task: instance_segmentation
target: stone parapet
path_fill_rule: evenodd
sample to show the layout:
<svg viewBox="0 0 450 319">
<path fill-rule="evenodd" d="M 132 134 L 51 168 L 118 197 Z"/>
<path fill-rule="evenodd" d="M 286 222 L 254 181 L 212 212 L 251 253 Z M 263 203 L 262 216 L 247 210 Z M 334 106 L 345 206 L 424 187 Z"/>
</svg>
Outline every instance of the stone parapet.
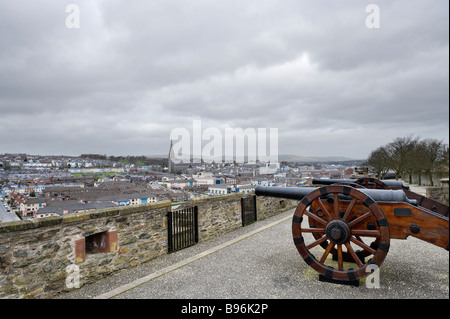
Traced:
<svg viewBox="0 0 450 319">
<path fill-rule="evenodd" d="M 134 207 L 124 207 L 100 210 L 93 212 L 69 214 L 61 216 L 14 222 L 0 223 L 0 298 L 51 298 L 62 292 L 69 291 L 94 282 L 121 270 L 136 267 L 168 252 L 168 235 L 167 214 L 172 208 L 171 202 L 166 201 Z M 198 206 L 199 222 L 199 241 L 205 241 L 242 227 L 241 212 L 241 193 L 221 196 L 190 201 L 187 205 Z M 273 216 L 296 206 L 296 201 L 257 197 L 258 221 Z"/>
</svg>

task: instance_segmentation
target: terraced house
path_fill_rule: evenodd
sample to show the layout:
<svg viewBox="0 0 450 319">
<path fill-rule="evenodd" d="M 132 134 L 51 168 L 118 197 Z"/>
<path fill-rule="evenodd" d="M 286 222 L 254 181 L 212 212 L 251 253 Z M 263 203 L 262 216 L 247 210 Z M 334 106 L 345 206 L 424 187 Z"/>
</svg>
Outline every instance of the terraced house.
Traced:
<svg viewBox="0 0 450 319">
<path fill-rule="evenodd" d="M 109 196 L 101 197 L 103 198 L 98 199 L 98 202 L 110 202 L 114 203 L 119 206 L 137 206 L 142 204 L 153 203 L 157 201 L 157 199 L 155 195 L 146 193 L 136 193 L 134 194 L 125 194 Z"/>
<path fill-rule="evenodd" d="M 55 216 L 62 216 L 67 214 L 76 213 L 83 213 L 102 209 L 109 208 L 116 206 L 116 204 L 109 202 L 95 202 L 86 204 L 78 202 L 68 201 L 62 202 L 52 202 L 48 205 L 35 213 L 35 218 L 41 218 Z"/>
<path fill-rule="evenodd" d="M 21 214 L 24 217 L 34 216 L 37 211 L 41 209 L 47 205 L 46 199 L 42 198 L 24 198 L 26 199 L 20 201 L 20 205 L 18 206 Z"/>
</svg>

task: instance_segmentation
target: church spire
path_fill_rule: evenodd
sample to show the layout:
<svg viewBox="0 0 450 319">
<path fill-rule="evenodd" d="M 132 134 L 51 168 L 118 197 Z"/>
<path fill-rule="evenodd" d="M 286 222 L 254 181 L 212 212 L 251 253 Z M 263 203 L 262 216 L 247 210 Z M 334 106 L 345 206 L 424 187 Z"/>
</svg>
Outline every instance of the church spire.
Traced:
<svg viewBox="0 0 450 319">
<path fill-rule="evenodd" d="M 170 147 L 168 161 L 168 173 L 175 173 L 174 160 L 173 162 L 174 157 L 173 146 L 173 142 L 174 141 L 170 140 Z"/>
</svg>

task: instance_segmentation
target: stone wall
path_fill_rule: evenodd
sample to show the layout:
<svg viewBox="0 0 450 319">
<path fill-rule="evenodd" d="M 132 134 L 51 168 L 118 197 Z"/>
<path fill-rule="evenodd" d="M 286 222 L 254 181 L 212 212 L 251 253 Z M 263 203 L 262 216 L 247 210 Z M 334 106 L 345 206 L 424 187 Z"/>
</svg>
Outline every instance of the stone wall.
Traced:
<svg viewBox="0 0 450 319">
<path fill-rule="evenodd" d="M 218 196 L 210 198 L 193 200 L 186 204 L 188 206 L 198 206 L 199 216 L 199 240 L 208 240 L 222 234 L 236 229 L 242 227 L 241 199 L 243 195 L 238 193 L 229 195 Z M 257 197 L 257 220 L 263 220 L 285 211 L 293 208 L 299 205 L 297 201 L 264 197 Z"/>
<path fill-rule="evenodd" d="M 257 197 L 257 204 L 258 220 L 262 220 L 271 217 L 280 213 L 297 207 L 299 203 L 299 201 L 287 199 L 274 198 L 266 197 Z"/>
<path fill-rule="evenodd" d="M 171 210 L 171 202 L 162 202 L 135 207 L 127 207 L 101 210 L 89 213 L 71 214 L 63 216 L 0 224 L 0 298 L 51 298 L 61 292 L 68 291 L 93 282 L 118 271 L 134 267 L 166 253 L 168 249 L 167 222 L 166 213 Z M 242 227 L 241 214 L 241 194 L 232 194 L 223 196 L 192 201 L 188 204 L 198 206 L 199 218 L 199 241 L 208 240 L 235 229 Z M 257 197 L 258 221 L 267 218 L 296 206 L 296 201 Z"/>
<path fill-rule="evenodd" d="M 91 213 L 71 214 L 60 217 L 53 217 L 0 224 L 0 298 L 50 298 L 59 292 L 69 290 L 66 280 L 72 275 L 77 275 L 79 279 L 79 286 L 97 281 L 103 277 L 123 269 L 136 266 L 167 252 L 166 214 L 170 206 L 170 201 L 138 207 L 102 210 Z M 108 251 L 96 252 L 86 251 L 84 244 L 86 240 L 97 234 L 105 234 L 104 239 L 109 238 Z"/>
<path fill-rule="evenodd" d="M 438 187 L 428 187 L 426 190 L 426 197 L 430 198 L 445 204 L 449 206 L 449 180 L 447 177 L 446 179 L 442 179 L 438 182 L 440 182 L 440 186 Z"/>
<path fill-rule="evenodd" d="M 433 185 L 438 188 L 440 184 L 440 180 L 444 178 L 448 178 L 449 173 L 447 172 L 433 172 L 432 177 Z M 422 173 L 420 177 L 420 185 L 423 186 L 431 186 L 431 182 L 429 174 L 423 173 Z M 419 184 L 419 176 L 416 174 L 412 174 L 411 179 L 411 184 Z M 409 178 L 410 178 L 408 173 L 405 173 L 403 177 L 403 181 L 409 182 Z"/>
</svg>

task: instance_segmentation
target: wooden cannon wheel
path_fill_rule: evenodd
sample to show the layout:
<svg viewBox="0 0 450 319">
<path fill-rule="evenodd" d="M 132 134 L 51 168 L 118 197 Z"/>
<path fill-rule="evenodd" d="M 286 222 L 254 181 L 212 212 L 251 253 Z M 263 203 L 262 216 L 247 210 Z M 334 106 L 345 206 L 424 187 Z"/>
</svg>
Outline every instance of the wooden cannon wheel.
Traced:
<svg viewBox="0 0 450 319">
<path fill-rule="evenodd" d="M 371 251 L 362 249 L 355 250 L 356 255 L 360 258 L 361 261 L 365 261 L 364 257 L 365 258 L 371 255 Z M 352 255 L 347 251 L 343 251 L 342 254 L 344 261 L 354 262 Z M 375 250 L 379 244 L 379 238 L 374 238 L 368 246 Z M 333 260 L 338 260 L 338 250 L 334 247 L 330 250 L 330 254 L 333 256 Z M 313 219 L 309 217 L 309 224 L 310 228 L 318 228 L 318 223 Z M 316 240 L 321 239 L 324 233 L 317 232 L 313 232 L 312 235 Z M 328 245 L 327 240 L 319 244 L 323 249 L 327 249 Z M 320 207 L 315 213 L 321 217 L 322 215 Z M 364 243 L 360 236 L 355 237 L 360 241 Z M 314 212 L 310 207 L 309 212 L 314 213 Z M 374 227 L 369 227 L 372 228 Z"/>
<path fill-rule="evenodd" d="M 360 185 L 368 189 L 389 189 L 389 188 L 385 183 L 380 180 L 372 178 L 361 178 L 357 180 L 356 179 L 355 184 Z"/>
<path fill-rule="evenodd" d="M 348 183 L 350 182 L 330 184 L 333 186 L 350 186 L 354 188 L 361 188 L 365 189 L 367 188 L 361 184 L 369 185 L 368 181 L 370 179 L 366 178 L 361 178 L 359 183 Z M 364 261 L 364 258 L 372 254 L 369 251 L 360 249 L 355 252 L 359 258 Z M 316 214 L 321 218 L 324 214 L 319 206 L 314 212 L 313 206 L 309 206 L 309 211 Z M 343 252 L 343 257 L 344 261 L 353 261 L 353 257 L 347 252 Z M 334 260 L 338 259 L 337 253 L 338 255 L 337 249 L 333 247 L 330 252 L 332 255 Z M 309 224 L 311 228 L 317 228 L 316 222 L 313 218 L 309 219 Z M 375 239 L 369 246 L 375 249 L 379 243 L 379 239 Z M 312 234 L 316 240 L 320 238 L 324 235 L 317 232 L 312 233 Z M 319 245 L 324 249 L 326 249 L 328 245 L 328 242 L 323 242 Z M 376 184 L 381 186 L 385 184 L 378 180 L 382 184 Z M 373 188 L 373 182 L 370 184 Z M 359 237 L 358 240 L 362 241 Z"/>
<path fill-rule="evenodd" d="M 352 187 L 339 185 L 340 186 L 327 186 L 315 190 L 303 198 L 297 208 L 293 217 L 292 228 L 294 243 L 301 256 L 308 265 L 327 278 L 340 281 L 353 281 L 364 277 L 370 274 L 374 267 L 366 268 L 373 263 L 379 267 L 383 262 L 389 249 L 390 241 L 388 222 L 380 208 L 369 196 Z M 352 245 L 362 248 L 365 255 L 374 255 L 367 263 L 358 256 Z M 337 269 L 329 265 L 334 263 L 327 258 L 334 249 L 337 253 Z M 325 247 L 325 252 L 321 251 L 319 260 L 310 252 L 318 245 Z M 351 256 L 355 264 L 351 268 L 344 265 L 344 254 Z M 378 245 L 370 247 L 364 243 L 361 237 L 373 238 Z M 322 216 L 313 213 L 308 209 L 313 206 L 318 207 L 324 212 Z M 305 217 L 314 220 L 314 227 L 310 227 L 310 221 L 304 221 Z M 372 226 L 367 228 L 368 223 Z"/>
</svg>

